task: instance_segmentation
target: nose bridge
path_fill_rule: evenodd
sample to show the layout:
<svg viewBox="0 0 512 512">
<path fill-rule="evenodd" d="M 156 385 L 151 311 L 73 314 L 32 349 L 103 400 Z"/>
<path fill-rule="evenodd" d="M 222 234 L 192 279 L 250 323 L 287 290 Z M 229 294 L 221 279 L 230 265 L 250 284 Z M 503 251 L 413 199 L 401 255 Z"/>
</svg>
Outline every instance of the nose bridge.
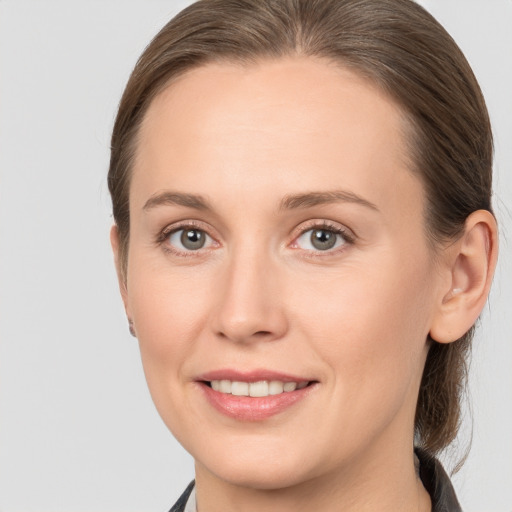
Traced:
<svg viewBox="0 0 512 512">
<path fill-rule="evenodd" d="M 219 292 L 214 322 L 214 329 L 217 335 L 227 338 L 233 341 L 244 342 L 263 338 L 268 339 L 275 339 L 281 337 L 286 329 L 286 320 L 280 290 L 279 268 L 277 263 L 263 244 L 253 241 L 232 248 L 231 253 L 222 271 L 218 276 L 218 288 Z"/>
</svg>

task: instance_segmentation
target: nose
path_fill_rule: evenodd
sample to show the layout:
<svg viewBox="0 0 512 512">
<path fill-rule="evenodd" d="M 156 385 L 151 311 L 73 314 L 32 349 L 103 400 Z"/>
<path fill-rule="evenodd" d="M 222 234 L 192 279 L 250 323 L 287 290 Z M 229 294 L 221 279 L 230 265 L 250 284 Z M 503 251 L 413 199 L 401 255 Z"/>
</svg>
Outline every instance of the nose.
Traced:
<svg viewBox="0 0 512 512">
<path fill-rule="evenodd" d="M 278 265 L 256 251 L 247 252 L 239 254 L 231 259 L 217 277 L 218 289 L 216 307 L 213 313 L 212 326 L 216 336 L 238 343 L 253 343 L 259 340 L 273 341 L 282 338 L 288 329 L 288 324 L 283 297 L 282 281 Z"/>
</svg>

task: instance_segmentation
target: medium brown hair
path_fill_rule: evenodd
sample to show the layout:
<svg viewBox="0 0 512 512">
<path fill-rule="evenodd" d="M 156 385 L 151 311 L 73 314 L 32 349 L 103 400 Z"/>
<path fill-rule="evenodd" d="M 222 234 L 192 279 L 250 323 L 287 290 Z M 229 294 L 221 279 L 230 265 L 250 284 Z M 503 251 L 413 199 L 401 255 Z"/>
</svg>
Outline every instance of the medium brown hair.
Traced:
<svg viewBox="0 0 512 512">
<path fill-rule="evenodd" d="M 413 171 L 421 178 L 426 194 L 425 225 L 428 239 L 434 248 L 461 235 L 467 217 L 479 208 L 491 211 L 491 188 L 493 145 L 490 123 L 482 93 L 466 59 L 452 38 L 428 12 L 410 0 L 200 0 L 183 10 L 158 33 L 137 62 L 122 97 L 112 136 L 108 185 L 112 197 L 114 218 L 119 230 L 122 268 L 126 272 L 130 226 L 129 207 L 129 187 L 139 128 L 152 99 L 176 78 L 185 72 L 216 60 L 249 64 L 262 60 L 296 55 L 326 58 L 359 73 L 388 93 L 401 108 L 410 124 L 409 143 Z M 446 447 L 456 436 L 461 418 L 461 400 L 467 381 L 467 363 L 473 333 L 473 329 L 453 343 L 441 344 L 432 340 L 420 388 L 415 420 L 416 443 L 432 455 Z"/>
</svg>

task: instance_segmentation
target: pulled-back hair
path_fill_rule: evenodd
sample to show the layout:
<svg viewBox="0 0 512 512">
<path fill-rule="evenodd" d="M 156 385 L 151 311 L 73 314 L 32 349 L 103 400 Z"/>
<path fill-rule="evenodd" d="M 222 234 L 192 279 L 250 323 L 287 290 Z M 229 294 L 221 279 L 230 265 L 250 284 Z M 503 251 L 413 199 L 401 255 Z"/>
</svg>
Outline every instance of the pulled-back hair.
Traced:
<svg viewBox="0 0 512 512">
<path fill-rule="evenodd" d="M 130 180 L 141 122 L 153 98 L 184 72 L 215 61 L 250 64 L 266 59 L 276 59 L 294 55 L 326 58 L 352 70 L 371 81 L 392 97 L 405 115 L 409 125 L 408 142 L 412 169 L 422 180 L 426 196 L 425 222 L 426 236 L 434 249 L 461 234 L 467 217 L 477 209 L 491 210 L 491 191 L 493 144 L 490 123 L 483 96 L 467 60 L 451 37 L 429 13 L 411 0 L 200 0 L 183 10 L 162 29 L 145 50 L 134 68 L 121 100 L 112 136 L 108 185 L 112 197 L 114 218 L 119 230 L 122 272 L 126 273 L 130 230 L 129 201 Z M 416 442 L 432 456 L 452 442 L 458 431 L 461 415 L 461 402 L 467 379 L 467 364 L 474 328 L 453 343 L 443 344 L 431 340 L 418 398 L 415 421 Z"/>
</svg>

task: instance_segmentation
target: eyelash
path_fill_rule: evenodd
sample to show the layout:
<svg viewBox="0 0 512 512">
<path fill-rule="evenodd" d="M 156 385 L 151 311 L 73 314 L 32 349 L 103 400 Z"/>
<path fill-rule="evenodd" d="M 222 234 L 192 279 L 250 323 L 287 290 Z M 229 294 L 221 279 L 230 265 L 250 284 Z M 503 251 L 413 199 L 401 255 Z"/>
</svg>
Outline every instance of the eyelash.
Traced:
<svg viewBox="0 0 512 512">
<path fill-rule="evenodd" d="M 340 247 L 324 251 L 318 250 L 304 250 L 304 257 L 311 258 L 319 258 L 326 257 L 338 254 L 346 250 L 347 245 L 352 245 L 355 243 L 356 239 L 355 235 L 349 230 L 338 225 L 325 220 L 321 221 L 313 220 L 300 227 L 300 231 L 296 235 L 294 234 L 292 246 L 296 244 L 298 239 L 306 233 L 310 231 L 319 231 L 324 230 L 342 237 L 344 242 Z M 295 249 L 300 251 L 300 248 Z"/>
<path fill-rule="evenodd" d="M 161 231 L 156 240 L 157 244 L 162 247 L 165 252 L 181 257 L 194 257 L 205 252 L 204 250 L 190 251 L 181 251 L 165 243 L 172 234 L 180 231 L 189 229 L 200 231 L 204 233 L 213 240 L 215 240 L 213 236 L 208 235 L 207 231 L 202 224 L 196 221 L 190 220 L 177 225 L 168 226 Z"/>
<path fill-rule="evenodd" d="M 330 256 L 345 251 L 347 245 L 352 245 L 356 242 L 356 237 L 353 232 L 327 221 L 318 221 L 314 220 L 308 222 L 305 226 L 301 226 L 300 230 L 293 236 L 292 248 L 299 250 L 301 249 L 293 247 L 299 238 L 309 231 L 318 230 L 325 230 L 340 236 L 345 240 L 342 246 L 332 250 L 320 251 L 322 250 L 304 250 L 306 258 L 314 258 Z M 202 232 L 216 243 L 215 238 L 209 235 L 207 231 L 202 224 L 196 221 L 190 220 L 177 225 L 168 226 L 158 234 L 156 242 L 166 252 L 179 257 L 196 257 L 211 249 L 204 249 L 181 251 L 166 243 L 169 237 L 173 234 L 182 230 L 191 229 Z"/>
</svg>

